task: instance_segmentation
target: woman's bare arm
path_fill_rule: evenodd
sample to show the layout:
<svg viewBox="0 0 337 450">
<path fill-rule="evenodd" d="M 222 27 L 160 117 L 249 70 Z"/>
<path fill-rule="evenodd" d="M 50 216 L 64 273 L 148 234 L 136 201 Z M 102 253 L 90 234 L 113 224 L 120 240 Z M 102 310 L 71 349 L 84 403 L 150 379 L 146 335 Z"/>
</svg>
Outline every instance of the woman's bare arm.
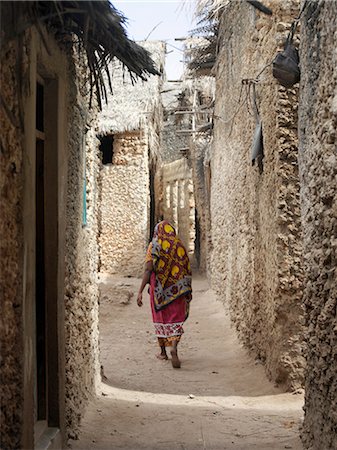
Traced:
<svg viewBox="0 0 337 450">
<path fill-rule="evenodd" d="M 137 298 L 137 303 L 140 308 L 143 305 L 142 296 L 143 291 L 145 287 L 150 281 L 151 273 L 153 270 L 153 265 L 152 261 L 146 262 L 145 269 L 142 280 L 139 290 Z"/>
</svg>

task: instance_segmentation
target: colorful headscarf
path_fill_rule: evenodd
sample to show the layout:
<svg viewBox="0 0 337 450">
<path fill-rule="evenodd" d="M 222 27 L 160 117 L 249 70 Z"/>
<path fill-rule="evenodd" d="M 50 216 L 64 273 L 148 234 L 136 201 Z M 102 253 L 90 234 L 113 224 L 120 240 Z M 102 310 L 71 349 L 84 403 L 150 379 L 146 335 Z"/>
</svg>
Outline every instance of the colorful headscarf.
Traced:
<svg viewBox="0 0 337 450">
<path fill-rule="evenodd" d="M 191 270 L 189 258 L 186 250 L 182 242 L 176 233 L 172 225 L 167 221 L 162 221 L 156 225 L 152 241 L 150 247 L 153 265 L 156 276 L 156 283 L 154 291 L 154 301 L 156 310 L 162 309 L 176 299 L 186 294 L 187 298 L 192 299 L 187 294 L 192 294 L 191 281 Z"/>
</svg>

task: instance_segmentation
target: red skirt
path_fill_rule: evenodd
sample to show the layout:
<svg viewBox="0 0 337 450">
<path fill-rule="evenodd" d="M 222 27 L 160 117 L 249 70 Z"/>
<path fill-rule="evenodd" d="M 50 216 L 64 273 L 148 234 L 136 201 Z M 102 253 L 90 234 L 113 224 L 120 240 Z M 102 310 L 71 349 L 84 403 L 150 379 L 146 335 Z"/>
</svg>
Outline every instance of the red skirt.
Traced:
<svg viewBox="0 0 337 450">
<path fill-rule="evenodd" d="M 186 296 L 184 295 L 178 298 L 159 311 L 155 311 L 154 299 L 155 274 L 152 272 L 150 282 L 150 296 L 152 315 L 156 337 L 166 339 L 180 337 L 184 332 L 183 325 L 189 314 L 189 310 L 190 296 Z"/>
</svg>

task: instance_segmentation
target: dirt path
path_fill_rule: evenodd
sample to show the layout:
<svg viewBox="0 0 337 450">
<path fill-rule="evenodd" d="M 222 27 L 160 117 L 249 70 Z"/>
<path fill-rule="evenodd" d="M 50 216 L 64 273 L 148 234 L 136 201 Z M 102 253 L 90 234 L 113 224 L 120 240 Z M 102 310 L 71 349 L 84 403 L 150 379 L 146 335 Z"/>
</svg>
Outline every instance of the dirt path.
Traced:
<svg viewBox="0 0 337 450">
<path fill-rule="evenodd" d="M 190 314 L 180 346 L 181 369 L 173 370 L 170 361 L 159 361 L 154 356 L 157 350 L 156 340 L 153 335 L 148 296 L 144 294 L 145 304 L 141 310 L 135 303 L 136 296 L 130 299 L 130 293 L 137 292 L 140 281 L 132 278 L 102 277 L 100 317 L 101 347 L 101 360 L 106 378 L 99 396 L 89 406 L 82 424 L 80 440 L 71 442 L 72 448 L 77 449 L 219 450 L 224 449 L 243 450 L 302 449 L 297 431 L 301 420 L 303 397 L 299 395 L 285 394 L 266 380 L 262 366 L 254 362 L 239 345 L 222 304 L 217 302 L 205 279 L 196 276 L 193 281 L 194 296 Z"/>
</svg>

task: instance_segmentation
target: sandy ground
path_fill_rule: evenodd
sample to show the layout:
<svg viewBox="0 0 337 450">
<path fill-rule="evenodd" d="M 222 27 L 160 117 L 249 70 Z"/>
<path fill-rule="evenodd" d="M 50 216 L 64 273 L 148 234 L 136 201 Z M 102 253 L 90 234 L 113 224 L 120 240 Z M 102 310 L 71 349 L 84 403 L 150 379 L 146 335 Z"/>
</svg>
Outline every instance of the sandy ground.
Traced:
<svg viewBox="0 0 337 450">
<path fill-rule="evenodd" d="M 70 444 L 73 449 L 89 449 L 208 450 L 233 449 L 237 450 L 302 449 L 298 431 L 302 418 L 303 395 L 284 394 L 267 380 L 262 366 L 250 358 L 237 341 L 234 330 L 230 326 L 229 319 L 222 304 L 216 300 L 203 277 L 194 277 L 193 284 L 194 295 L 189 318 L 185 325 L 185 333 L 180 344 L 181 369 L 173 369 L 169 361 L 156 360 L 157 344 L 153 333 L 148 295 L 144 292 L 144 307 L 139 309 L 136 304 L 136 294 L 140 281 L 130 278 L 106 277 L 102 275 L 100 315 L 101 362 L 104 368 L 104 380 L 97 398 L 89 404 L 81 428 L 80 439 Z"/>
</svg>

